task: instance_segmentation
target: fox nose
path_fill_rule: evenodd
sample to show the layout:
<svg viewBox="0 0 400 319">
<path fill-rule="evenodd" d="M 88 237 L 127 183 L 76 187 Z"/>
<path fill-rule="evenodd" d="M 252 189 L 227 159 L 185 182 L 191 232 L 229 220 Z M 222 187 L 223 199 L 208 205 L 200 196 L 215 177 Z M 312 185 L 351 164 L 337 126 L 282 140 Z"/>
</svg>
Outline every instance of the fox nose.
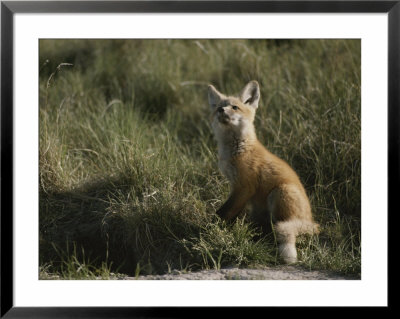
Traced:
<svg viewBox="0 0 400 319">
<path fill-rule="evenodd" d="M 220 113 L 224 113 L 224 111 L 223 107 L 218 107 L 218 112 Z"/>
</svg>

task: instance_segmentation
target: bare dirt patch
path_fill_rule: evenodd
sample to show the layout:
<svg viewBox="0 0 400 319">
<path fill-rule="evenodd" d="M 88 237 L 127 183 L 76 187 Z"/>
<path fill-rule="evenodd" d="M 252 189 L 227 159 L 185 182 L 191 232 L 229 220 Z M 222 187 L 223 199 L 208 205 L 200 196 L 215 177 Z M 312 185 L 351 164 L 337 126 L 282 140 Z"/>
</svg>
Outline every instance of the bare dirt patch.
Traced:
<svg viewBox="0 0 400 319">
<path fill-rule="evenodd" d="M 278 267 L 270 267 L 258 269 L 249 269 L 229 268 L 217 270 L 205 270 L 197 272 L 184 272 L 175 270 L 168 274 L 160 275 L 153 275 L 133 277 L 125 277 L 119 279 L 128 280 L 207 280 L 354 280 L 361 279 L 354 276 L 347 276 L 327 271 L 307 270 L 297 266 L 280 266 Z"/>
</svg>

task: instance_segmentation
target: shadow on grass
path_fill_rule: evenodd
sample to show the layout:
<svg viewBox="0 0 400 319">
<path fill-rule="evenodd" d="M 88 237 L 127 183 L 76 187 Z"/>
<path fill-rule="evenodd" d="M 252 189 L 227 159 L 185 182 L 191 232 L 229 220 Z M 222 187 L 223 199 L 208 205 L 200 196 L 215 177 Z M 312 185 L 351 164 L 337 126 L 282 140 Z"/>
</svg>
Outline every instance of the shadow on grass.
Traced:
<svg viewBox="0 0 400 319">
<path fill-rule="evenodd" d="M 70 252 L 76 251 L 78 260 L 90 260 L 91 264 L 100 266 L 104 262 L 111 266 L 111 271 L 134 275 L 137 270 L 136 265 L 140 264 L 141 274 L 165 273 L 174 258 L 179 264 L 179 258 L 186 252 L 180 248 L 173 237 L 168 236 L 168 229 L 162 230 L 163 222 L 158 223 L 154 217 L 145 218 L 134 205 L 130 205 L 128 200 L 132 191 L 132 181 L 125 177 L 119 177 L 90 182 L 74 190 L 63 192 L 48 192 L 40 191 L 39 230 L 40 234 L 39 243 L 40 265 L 51 263 L 56 270 L 60 270 L 62 265 L 61 251 L 64 256 Z M 195 232 L 197 226 L 189 224 L 183 220 L 176 220 L 180 227 L 177 231 L 178 236 L 184 237 L 184 229 L 190 229 Z M 175 213 L 171 210 L 162 212 L 168 218 Z M 125 204 L 117 199 L 126 198 Z M 171 266 L 180 267 L 176 263 Z"/>
<path fill-rule="evenodd" d="M 56 268 L 61 266 L 61 257 L 53 246 L 58 250 L 66 252 L 73 251 L 72 245 L 77 245 L 78 258 L 83 258 L 82 253 L 82 247 L 84 249 L 86 257 L 95 262 L 100 262 L 108 260 L 118 265 L 127 263 L 135 257 L 125 253 L 123 247 L 118 247 L 117 251 L 110 246 L 109 234 L 105 231 L 107 216 L 109 205 L 106 200 L 112 190 L 116 186 L 123 189 L 125 184 L 121 181 L 97 181 L 75 190 L 64 192 L 47 193 L 41 190 L 39 194 L 39 205 L 40 263 L 52 262 Z M 113 219 L 113 224 L 123 224 L 121 219 L 116 216 Z"/>
</svg>

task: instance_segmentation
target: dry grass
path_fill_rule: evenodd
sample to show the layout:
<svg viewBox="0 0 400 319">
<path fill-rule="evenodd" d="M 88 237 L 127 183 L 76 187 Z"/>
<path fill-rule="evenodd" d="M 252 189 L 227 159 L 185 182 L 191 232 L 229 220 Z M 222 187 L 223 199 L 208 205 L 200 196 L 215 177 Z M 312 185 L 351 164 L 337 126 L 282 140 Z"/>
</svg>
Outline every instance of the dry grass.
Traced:
<svg viewBox="0 0 400 319">
<path fill-rule="evenodd" d="M 174 268 L 187 270 L 217 268 L 226 266 L 271 265 L 276 263 L 276 247 L 273 238 L 259 238 L 257 229 L 243 218 L 233 225 L 226 225 L 215 216 L 215 211 L 228 195 L 228 183 L 218 170 L 215 144 L 208 121 L 206 83 L 214 83 L 222 92 L 235 93 L 248 81 L 254 79 L 261 84 L 261 101 L 255 124 L 259 139 L 272 151 L 289 162 L 299 174 L 310 197 L 316 220 L 323 226 L 320 237 L 302 239 L 298 246 L 301 263 L 312 269 L 329 269 L 345 273 L 360 274 L 361 162 L 360 41 L 354 40 L 84 40 L 41 40 L 40 45 L 40 264 L 44 270 L 68 278 L 79 277 L 74 266 L 90 260 L 90 273 L 105 274 L 117 271 L 130 274 L 162 273 Z"/>
</svg>

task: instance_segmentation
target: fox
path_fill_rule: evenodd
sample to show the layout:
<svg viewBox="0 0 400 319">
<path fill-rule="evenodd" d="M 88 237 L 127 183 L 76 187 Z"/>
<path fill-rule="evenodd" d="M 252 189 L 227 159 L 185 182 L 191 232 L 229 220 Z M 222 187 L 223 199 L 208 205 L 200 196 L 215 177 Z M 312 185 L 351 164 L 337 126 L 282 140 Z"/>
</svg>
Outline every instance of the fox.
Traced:
<svg viewBox="0 0 400 319">
<path fill-rule="evenodd" d="M 279 258 L 286 264 L 297 263 L 296 239 L 299 234 L 319 234 L 319 226 L 313 219 L 310 202 L 304 187 L 294 169 L 285 161 L 272 153 L 258 140 L 255 129 L 254 122 L 256 112 L 260 99 L 260 85 L 254 80 L 247 83 L 237 96 L 227 96 L 218 91 L 213 85 L 208 84 L 208 100 L 211 110 L 211 127 L 217 144 L 219 169 L 228 180 L 230 185 L 230 196 L 215 213 L 223 220 L 232 221 L 243 211 L 245 207 L 249 206 L 251 219 L 260 226 L 263 232 L 275 231 Z"/>
</svg>

